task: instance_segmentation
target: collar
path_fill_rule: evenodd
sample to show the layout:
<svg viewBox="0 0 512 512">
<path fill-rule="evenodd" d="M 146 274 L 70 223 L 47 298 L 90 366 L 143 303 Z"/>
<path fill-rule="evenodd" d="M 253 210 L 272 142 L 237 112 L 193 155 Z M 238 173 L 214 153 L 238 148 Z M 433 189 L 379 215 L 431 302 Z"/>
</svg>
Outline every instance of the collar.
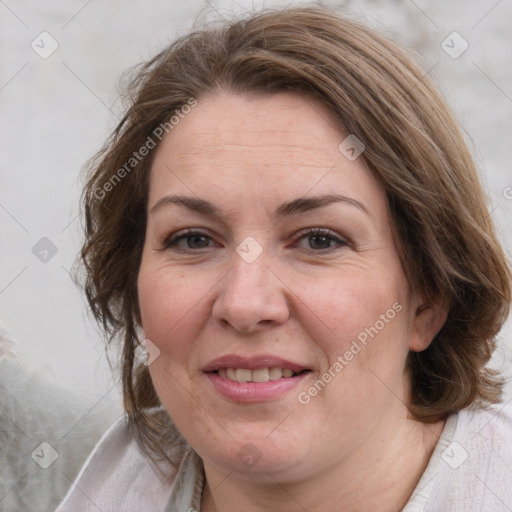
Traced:
<svg viewBox="0 0 512 512">
<path fill-rule="evenodd" d="M 173 512 L 177 511 L 190 512 L 200 512 L 201 500 L 205 482 L 204 466 L 201 459 L 194 450 L 190 448 L 184 457 L 175 478 L 172 492 L 163 512 Z"/>
</svg>

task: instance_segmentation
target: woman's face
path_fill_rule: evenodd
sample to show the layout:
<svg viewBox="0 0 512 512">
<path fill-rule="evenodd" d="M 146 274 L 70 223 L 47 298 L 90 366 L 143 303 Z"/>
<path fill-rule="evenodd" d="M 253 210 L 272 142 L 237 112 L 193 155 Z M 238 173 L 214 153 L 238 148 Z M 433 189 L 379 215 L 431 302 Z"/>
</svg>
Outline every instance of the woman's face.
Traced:
<svg viewBox="0 0 512 512">
<path fill-rule="evenodd" d="M 161 402 L 185 438 L 208 465 L 227 471 L 266 478 L 267 472 L 287 478 L 304 478 L 332 467 L 395 435 L 396 420 L 405 418 L 409 378 L 404 369 L 408 350 L 424 348 L 424 333 L 417 327 L 419 299 L 411 293 L 397 254 L 383 191 L 371 176 L 351 139 L 337 129 L 324 107 L 309 99 L 288 92 L 265 97 L 222 93 L 200 98 L 197 105 L 165 136 L 155 156 L 150 179 L 147 229 L 138 282 L 139 301 L 145 335 L 161 352 L 150 365 L 150 373 Z"/>
</svg>

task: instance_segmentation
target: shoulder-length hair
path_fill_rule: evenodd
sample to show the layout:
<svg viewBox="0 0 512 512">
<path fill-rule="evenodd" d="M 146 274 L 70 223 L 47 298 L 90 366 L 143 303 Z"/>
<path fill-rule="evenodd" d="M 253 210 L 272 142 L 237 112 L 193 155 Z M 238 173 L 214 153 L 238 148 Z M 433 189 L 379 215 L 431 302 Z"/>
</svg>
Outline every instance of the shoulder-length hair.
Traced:
<svg viewBox="0 0 512 512">
<path fill-rule="evenodd" d="M 219 25 L 211 25 L 180 38 L 148 62 L 139 67 L 127 88 L 130 107 L 102 150 L 89 163 L 82 201 L 85 215 L 85 241 L 80 255 L 85 271 L 85 293 L 93 313 L 104 330 L 109 343 L 116 338 L 122 340 L 121 365 L 124 403 L 134 435 L 149 456 L 165 459 L 178 434 L 169 437 L 171 421 L 161 407 L 146 366 L 134 356 L 140 319 L 137 291 L 137 279 L 145 233 L 150 170 L 162 127 L 170 129 L 172 118 L 206 94 L 221 88 L 240 94 L 272 94 L 289 90 L 311 97 L 325 105 L 339 124 L 340 133 L 353 134 L 366 145 L 362 158 L 385 192 L 401 261 L 410 285 L 430 304 L 441 302 L 449 306 L 448 319 L 425 351 L 409 353 L 407 364 L 412 379 L 409 409 L 413 418 L 426 422 L 435 421 L 472 404 L 482 405 L 498 402 L 502 384 L 496 373 L 485 367 L 494 349 L 496 336 L 508 314 L 511 295 L 511 275 L 507 260 L 497 239 L 475 164 L 456 122 L 426 73 L 415 64 L 411 55 L 380 34 L 327 8 L 310 7 L 265 11 Z"/>
</svg>

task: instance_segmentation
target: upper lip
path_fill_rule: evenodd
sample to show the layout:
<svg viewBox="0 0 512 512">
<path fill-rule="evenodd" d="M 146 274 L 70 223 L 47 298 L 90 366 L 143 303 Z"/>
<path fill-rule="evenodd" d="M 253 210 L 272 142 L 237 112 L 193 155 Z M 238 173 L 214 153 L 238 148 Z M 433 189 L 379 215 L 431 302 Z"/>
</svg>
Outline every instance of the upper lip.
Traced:
<svg viewBox="0 0 512 512">
<path fill-rule="evenodd" d="M 217 357 L 208 363 L 202 370 L 204 372 L 212 372 L 229 368 L 256 370 L 263 368 L 274 368 L 289 369 L 296 373 L 310 369 L 305 366 L 294 362 L 270 355 L 262 355 L 249 357 L 232 354 Z"/>
</svg>

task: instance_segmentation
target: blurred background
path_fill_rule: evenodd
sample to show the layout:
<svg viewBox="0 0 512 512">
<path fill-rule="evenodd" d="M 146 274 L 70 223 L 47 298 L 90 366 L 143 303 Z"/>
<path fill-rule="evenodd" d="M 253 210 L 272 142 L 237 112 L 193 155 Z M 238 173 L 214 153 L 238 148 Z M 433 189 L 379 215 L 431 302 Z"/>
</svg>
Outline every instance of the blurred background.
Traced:
<svg viewBox="0 0 512 512">
<path fill-rule="evenodd" d="M 46 368 L 63 385 L 99 397 L 116 392 L 100 333 L 88 314 L 83 296 L 69 275 L 81 243 L 81 221 L 78 215 L 81 167 L 100 147 L 122 113 L 117 87 L 122 71 L 148 58 L 201 20 L 268 7 L 304 4 L 300 2 L 188 0 L 119 1 L 79 0 L 60 1 L 0 0 L 0 322 L 17 342 L 17 352 L 30 363 Z M 350 16 L 363 21 L 418 52 L 426 73 L 435 78 L 461 122 L 478 161 L 489 198 L 489 205 L 508 255 L 512 246 L 512 176 L 509 156 L 512 132 L 512 2 L 508 0 L 454 0 L 447 2 L 428 0 L 357 0 L 319 3 L 346 9 Z M 500 347 L 493 357 L 493 365 L 512 375 L 512 332 L 510 319 L 500 335 Z M 512 398 L 510 383 L 506 399 Z"/>
</svg>

